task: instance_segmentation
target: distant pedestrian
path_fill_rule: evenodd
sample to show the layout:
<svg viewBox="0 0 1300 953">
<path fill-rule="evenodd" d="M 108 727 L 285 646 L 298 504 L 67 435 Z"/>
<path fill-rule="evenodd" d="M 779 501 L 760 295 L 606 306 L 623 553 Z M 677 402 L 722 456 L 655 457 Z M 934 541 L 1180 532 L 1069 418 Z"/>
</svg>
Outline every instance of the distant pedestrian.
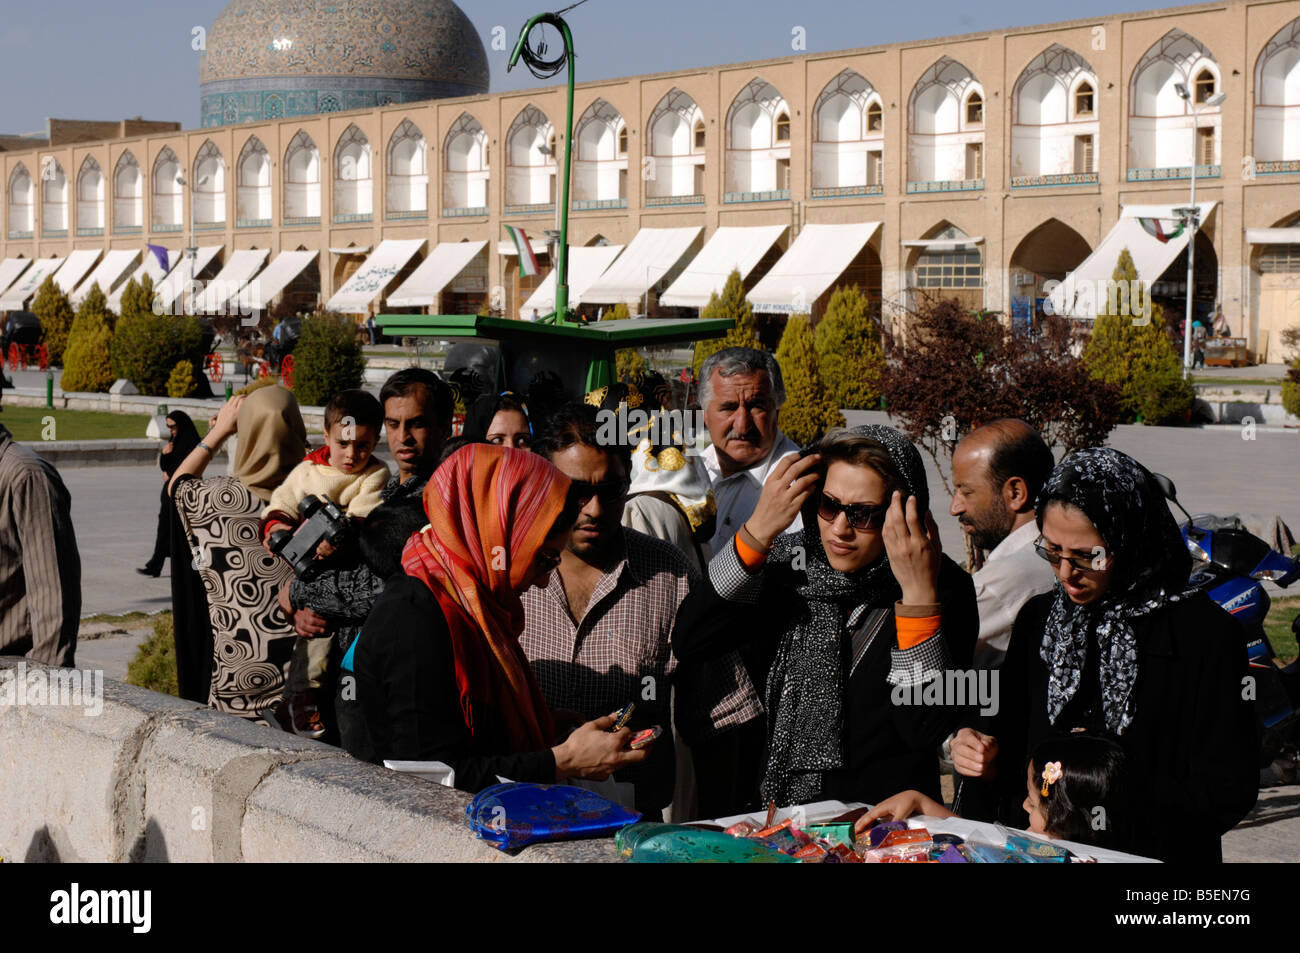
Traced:
<svg viewBox="0 0 1300 953">
<path fill-rule="evenodd" d="M 377 329 L 373 314 L 367 317 L 365 324 L 369 337 L 370 346 L 375 346 L 377 342 Z"/>
<path fill-rule="evenodd" d="M 157 529 L 153 553 L 145 566 L 137 569 L 138 573 L 156 578 L 160 576 L 163 564 L 169 556 L 171 547 L 172 519 L 175 510 L 167 490 L 167 485 L 182 461 L 198 446 L 201 438 L 191 418 L 183 411 L 175 411 L 165 417 L 170 437 L 160 454 L 159 463 L 163 478 Z"/>
</svg>

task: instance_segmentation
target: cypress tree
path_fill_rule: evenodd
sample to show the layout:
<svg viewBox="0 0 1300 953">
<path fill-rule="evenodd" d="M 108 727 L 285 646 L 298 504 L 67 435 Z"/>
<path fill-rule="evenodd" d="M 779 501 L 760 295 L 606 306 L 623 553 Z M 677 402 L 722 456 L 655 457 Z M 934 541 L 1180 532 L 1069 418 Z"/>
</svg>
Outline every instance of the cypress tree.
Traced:
<svg viewBox="0 0 1300 953">
<path fill-rule="evenodd" d="M 713 354 L 728 347 L 744 347 L 763 349 L 758 337 L 751 304 L 746 299 L 742 280 L 738 270 L 733 270 L 729 276 L 720 295 L 716 292 L 712 294 L 709 302 L 700 312 L 700 319 L 730 318 L 734 321 L 733 328 L 723 337 L 697 341 L 695 345 L 693 366 L 694 374 L 698 379 L 703 362 Z"/>
<path fill-rule="evenodd" d="M 850 288 L 837 288 L 833 293 L 824 316 L 815 329 L 815 343 L 821 376 L 839 408 L 860 409 L 874 409 L 879 405 L 885 364 L 879 325 L 871 314 L 869 300 L 856 285 Z"/>
<path fill-rule="evenodd" d="M 1119 289 L 1113 304 L 1108 294 L 1105 301 L 1098 301 L 1098 311 L 1084 357 L 1088 373 L 1093 379 L 1114 385 L 1120 390 L 1122 407 L 1128 420 L 1140 417 L 1150 425 L 1178 420 L 1190 409 L 1195 398 L 1195 390 L 1182 373 L 1182 361 L 1167 332 L 1163 309 L 1151 303 L 1148 293 L 1130 296 L 1129 290 L 1139 278 L 1131 255 L 1126 247 L 1121 252 L 1112 276 Z"/>
<path fill-rule="evenodd" d="M 74 317 L 74 313 L 67 296 L 55 283 L 52 275 L 46 277 L 39 289 L 32 306 L 32 311 L 40 320 L 44 335 L 43 342 L 47 350 L 50 365 L 61 365 Z"/>
<path fill-rule="evenodd" d="M 112 330 L 106 305 L 106 297 L 96 282 L 79 306 L 68 337 L 61 386 L 64 391 L 89 392 L 107 392 L 115 380 L 111 364 Z"/>
<path fill-rule="evenodd" d="M 808 315 L 793 315 L 788 320 L 777 351 L 777 359 L 780 364 L 785 385 L 786 399 L 779 416 L 780 429 L 801 445 L 807 445 L 831 429 L 843 426 L 845 422 L 833 397 L 825 385 L 819 371 L 813 332 Z"/>
</svg>

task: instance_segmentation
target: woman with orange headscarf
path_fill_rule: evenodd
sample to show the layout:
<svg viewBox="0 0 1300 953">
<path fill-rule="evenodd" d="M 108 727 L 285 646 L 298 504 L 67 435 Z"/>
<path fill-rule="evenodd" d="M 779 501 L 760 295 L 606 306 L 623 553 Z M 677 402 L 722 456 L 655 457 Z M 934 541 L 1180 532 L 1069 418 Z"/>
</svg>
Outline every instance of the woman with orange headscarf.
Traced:
<svg viewBox="0 0 1300 953">
<path fill-rule="evenodd" d="M 469 445 L 456 452 L 435 473 L 423 494 L 429 525 L 409 539 L 401 559 L 404 573 L 389 579 L 356 641 L 351 665 L 376 760 L 439 760 L 455 768 L 455 786 L 474 792 L 504 776 L 516 781 L 553 782 L 573 777 L 602 779 L 621 767 L 644 760 L 649 751 L 628 749 L 629 730 L 610 732 L 612 716 L 586 723 L 555 747 L 553 720 L 517 638 L 525 619 L 519 594 L 532 585 L 547 585 L 578 512 L 569 501 L 569 480 L 545 460 L 524 451 L 488 445 Z"/>
</svg>

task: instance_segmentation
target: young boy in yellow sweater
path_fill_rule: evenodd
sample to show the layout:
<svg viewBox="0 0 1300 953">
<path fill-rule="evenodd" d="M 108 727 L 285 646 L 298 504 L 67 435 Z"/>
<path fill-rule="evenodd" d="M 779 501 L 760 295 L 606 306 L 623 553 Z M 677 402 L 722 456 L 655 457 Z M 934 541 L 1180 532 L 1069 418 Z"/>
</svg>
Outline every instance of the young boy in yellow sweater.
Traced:
<svg viewBox="0 0 1300 953">
<path fill-rule="evenodd" d="M 298 506 L 308 496 L 324 497 L 338 504 L 352 521 L 362 522 L 381 502 L 381 492 L 390 477 L 387 465 L 373 458 L 383 419 L 383 409 L 376 397 L 360 389 L 343 391 L 330 400 L 324 411 L 326 446 L 308 455 L 273 492 L 261 520 L 262 543 L 270 551 L 269 536 L 280 529 L 293 530 L 299 525 Z M 326 733 L 315 699 L 327 666 L 331 638 L 321 637 L 309 640 L 297 637 L 288 675 L 289 709 L 295 733 L 319 739 Z M 317 548 L 317 558 L 326 558 L 336 551 L 326 541 Z"/>
</svg>

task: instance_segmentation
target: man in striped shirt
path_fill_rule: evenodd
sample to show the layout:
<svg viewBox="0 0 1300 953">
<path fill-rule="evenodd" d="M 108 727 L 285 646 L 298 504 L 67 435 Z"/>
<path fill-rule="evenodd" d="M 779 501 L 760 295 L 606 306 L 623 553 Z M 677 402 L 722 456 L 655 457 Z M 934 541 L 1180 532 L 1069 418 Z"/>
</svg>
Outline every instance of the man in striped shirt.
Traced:
<svg viewBox="0 0 1300 953">
<path fill-rule="evenodd" d="M 14 441 L 11 432 L 0 423 L 0 655 L 21 656 L 55 666 L 72 667 L 81 606 L 80 560 L 70 513 L 70 495 L 54 467 Z"/>
</svg>

